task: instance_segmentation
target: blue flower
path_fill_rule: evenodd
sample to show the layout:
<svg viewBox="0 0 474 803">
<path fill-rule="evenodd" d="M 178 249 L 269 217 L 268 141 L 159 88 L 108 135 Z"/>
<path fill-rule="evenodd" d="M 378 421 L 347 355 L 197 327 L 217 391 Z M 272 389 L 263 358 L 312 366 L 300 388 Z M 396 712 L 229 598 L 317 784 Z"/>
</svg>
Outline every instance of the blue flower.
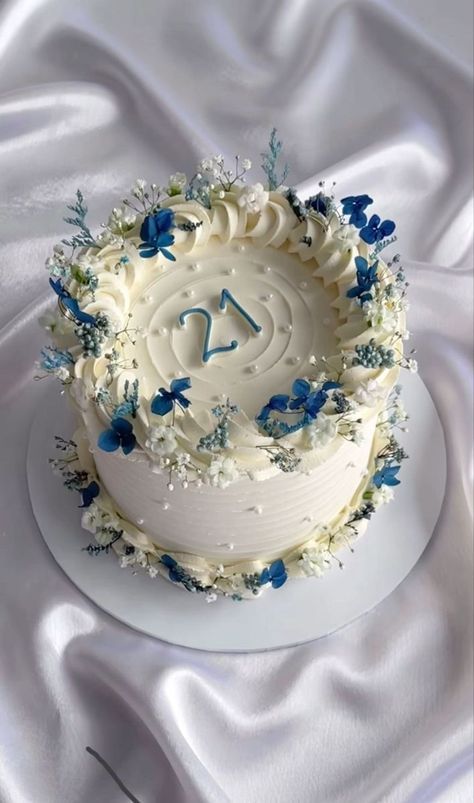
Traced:
<svg viewBox="0 0 474 803">
<path fill-rule="evenodd" d="M 139 246 L 140 256 L 143 258 L 150 258 L 155 256 L 159 253 L 171 261 L 175 261 L 175 256 L 169 251 L 167 247 L 173 244 L 175 240 L 174 236 L 169 232 L 174 226 L 174 212 L 170 209 L 161 209 L 156 213 L 145 217 L 140 230 L 140 234 L 142 241 Z"/>
<path fill-rule="evenodd" d="M 117 417 L 112 419 L 111 424 L 111 428 L 101 433 L 98 439 L 98 446 L 103 450 L 107 452 L 113 452 L 117 450 L 121 447 L 124 454 L 127 455 L 135 448 L 136 442 L 136 438 L 133 432 L 133 428 L 131 423 L 122 417 Z"/>
<path fill-rule="evenodd" d="M 183 396 L 182 392 L 191 387 L 191 382 L 189 377 L 179 378 L 172 380 L 169 391 L 164 388 L 159 388 L 159 394 L 153 400 L 151 404 L 151 411 L 155 414 L 163 416 L 172 410 L 176 402 L 182 409 L 186 409 L 192 403 Z"/>
<path fill-rule="evenodd" d="M 383 240 L 392 234 L 396 227 L 394 222 L 390 220 L 384 220 L 383 223 L 378 215 L 374 214 L 370 219 L 367 225 L 364 225 L 360 232 L 361 239 L 368 244 L 372 244 Z"/>
<path fill-rule="evenodd" d="M 326 196 L 321 192 L 307 199 L 305 203 L 306 208 L 310 208 L 326 217 L 328 212 L 331 206 L 331 199 Z"/>
<path fill-rule="evenodd" d="M 400 466 L 385 466 L 376 472 L 372 479 L 373 483 L 376 487 L 380 489 L 382 485 L 393 486 L 400 484 L 400 480 L 396 476 L 400 470 Z"/>
<path fill-rule="evenodd" d="M 349 196 L 340 200 L 343 205 L 343 214 L 350 214 L 349 223 L 359 228 L 365 226 L 367 222 L 367 217 L 364 210 L 371 204 L 373 203 L 373 199 L 366 194 L 356 196 Z"/>
<path fill-rule="evenodd" d="M 184 573 L 183 569 L 179 565 L 171 556 L 165 554 L 161 556 L 161 563 L 168 568 L 169 572 L 169 578 L 174 582 L 182 582 L 183 577 Z"/>
<path fill-rule="evenodd" d="M 282 559 L 276 559 L 269 567 L 264 569 L 260 576 L 260 585 L 264 585 L 271 582 L 272 587 L 276 589 L 281 587 L 286 582 L 288 575 Z"/>
<path fill-rule="evenodd" d="M 376 282 L 378 282 L 377 274 L 378 260 L 369 267 L 367 260 L 364 257 L 358 256 L 355 258 L 356 270 L 357 286 L 349 289 L 347 293 L 347 297 L 352 298 L 359 298 L 361 304 L 372 299 L 371 289 Z"/>
<path fill-rule="evenodd" d="M 328 391 L 340 387 L 339 383 L 330 381 L 324 382 L 322 386 L 317 390 L 311 391 L 311 384 L 306 380 L 302 379 L 298 379 L 293 383 L 292 390 L 294 397 L 289 404 L 290 410 L 302 409 L 305 413 L 305 418 L 314 419 L 326 402 L 328 397 Z"/>
<path fill-rule="evenodd" d="M 91 481 L 87 487 L 80 490 L 82 498 L 82 504 L 78 506 L 81 508 L 89 508 L 95 498 L 99 495 L 100 491 L 100 487 L 96 481 Z"/>
<path fill-rule="evenodd" d="M 289 400 L 289 395 L 278 394 L 271 397 L 269 401 L 261 410 L 257 417 L 257 421 L 263 422 L 267 421 L 272 411 L 286 412 Z"/>
<path fill-rule="evenodd" d="M 63 305 L 72 315 L 76 321 L 85 324 L 89 323 L 95 326 L 96 324 L 96 319 L 92 316 L 80 310 L 78 301 L 71 296 L 68 290 L 64 287 L 59 279 L 55 281 L 50 277 L 49 283 Z"/>
</svg>

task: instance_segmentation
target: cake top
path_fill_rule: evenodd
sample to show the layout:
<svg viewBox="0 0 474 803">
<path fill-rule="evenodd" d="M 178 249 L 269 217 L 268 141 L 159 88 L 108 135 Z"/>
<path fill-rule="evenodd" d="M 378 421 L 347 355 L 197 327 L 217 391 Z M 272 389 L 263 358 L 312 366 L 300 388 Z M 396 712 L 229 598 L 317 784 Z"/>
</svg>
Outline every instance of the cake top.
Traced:
<svg viewBox="0 0 474 803">
<path fill-rule="evenodd" d="M 281 146 L 273 130 L 262 164 L 267 182 L 248 184 L 249 160 L 236 157 L 234 171 L 228 170 L 221 156 L 203 160 L 189 182 L 181 172 L 171 176 L 165 188 L 139 181 L 96 238 L 86 223 L 87 208 L 80 191 L 67 219 L 79 232 L 56 248 L 47 265 L 61 314 L 45 321 L 56 343 L 43 351 L 42 370 L 55 374 L 68 388 L 90 428 L 97 428 L 99 448 L 150 461 L 157 470 L 165 469 L 182 482 L 208 482 L 222 487 L 244 475 L 259 480 L 279 471 L 310 470 L 343 438 L 357 441 L 361 422 L 379 412 L 395 382 L 400 367 L 416 368 L 415 361 L 404 357 L 406 281 L 397 255 L 387 264 L 380 257 L 381 250 L 394 241 L 394 222 L 366 213 L 373 202 L 368 195 L 346 197 L 338 204 L 322 183 L 317 194 L 301 202 L 294 190 L 283 185 L 288 169 L 279 170 Z"/>
</svg>

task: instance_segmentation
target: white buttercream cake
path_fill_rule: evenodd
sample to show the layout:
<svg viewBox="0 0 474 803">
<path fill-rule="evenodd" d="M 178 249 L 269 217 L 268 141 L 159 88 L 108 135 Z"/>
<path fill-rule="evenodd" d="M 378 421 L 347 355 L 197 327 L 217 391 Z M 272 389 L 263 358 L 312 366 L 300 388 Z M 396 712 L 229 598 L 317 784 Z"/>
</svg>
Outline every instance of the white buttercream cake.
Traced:
<svg viewBox="0 0 474 803">
<path fill-rule="evenodd" d="M 220 593 L 236 599 L 257 597 L 264 588 L 280 588 L 289 576 L 319 575 L 333 563 L 342 564 L 337 550 L 354 542 L 377 507 L 390 498 L 404 452 L 394 439 L 392 427 L 406 418 L 396 387 L 400 367 L 415 368 L 414 361 L 403 357 L 405 280 L 398 257 L 386 264 L 378 255 L 393 233 L 394 223 L 364 213 L 372 201 L 367 195 L 346 197 L 339 206 L 323 189 L 303 203 L 267 171 L 268 184 L 247 184 L 248 160 L 237 160 L 237 170 L 229 176 L 220 157 L 204 160 L 189 183 L 181 173 L 172 176 L 166 190 L 139 181 L 123 207 L 115 210 L 101 235 L 94 239 L 85 223 L 86 208 L 81 193 L 72 209 L 80 232 L 69 256 L 58 246 L 48 264 L 62 315 L 46 322 L 56 344 L 43 352 L 42 369 L 56 374 L 70 393 L 81 425 L 54 464 L 83 498 L 83 526 L 95 535 L 90 553 L 116 551 L 123 565 L 142 566 L 151 576 L 162 575 L 211 601 Z"/>
</svg>

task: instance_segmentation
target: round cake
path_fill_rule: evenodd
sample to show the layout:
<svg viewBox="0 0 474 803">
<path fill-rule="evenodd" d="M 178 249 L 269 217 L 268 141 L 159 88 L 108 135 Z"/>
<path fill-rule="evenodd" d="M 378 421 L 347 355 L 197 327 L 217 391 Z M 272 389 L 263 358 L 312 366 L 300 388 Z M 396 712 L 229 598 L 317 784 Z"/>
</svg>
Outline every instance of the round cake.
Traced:
<svg viewBox="0 0 474 803">
<path fill-rule="evenodd" d="M 406 419 L 397 384 L 400 367 L 416 370 L 416 363 L 403 355 L 407 283 L 397 255 L 388 264 L 379 257 L 383 248 L 395 240 L 393 222 L 365 212 L 373 202 L 368 195 L 348 196 L 339 203 L 324 188 L 303 202 L 284 183 L 287 169 L 277 173 L 281 146 L 274 131 L 262 160 L 267 183 L 249 184 L 250 160 L 237 158 L 231 172 L 220 155 L 202 161 L 189 183 L 183 173 L 172 176 L 165 188 L 139 181 L 96 238 L 86 224 L 87 209 L 80 191 L 67 219 L 79 232 L 56 249 L 47 263 L 60 312 L 45 321 L 55 343 L 42 351 L 41 369 L 56 375 L 68 389 L 81 423 L 71 442 L 57 438 L 61 456 L 52 461 L 68 486 L 82 494 L 82 525 L 96 537 L 86 549 L 93 554 L 115 550 L 123 566 L 140 566 L 153 577 L 161 575 L 212 602 L 219 593 L 237 600 L 256 597 L 266 588 L 280 588 L 290 576 L 318 576 L 333 563 L 342 564 L 336 552 L 358 538 L 376 507 L 390 499 L 404 453 L 392 431 Z"/>
</svg>

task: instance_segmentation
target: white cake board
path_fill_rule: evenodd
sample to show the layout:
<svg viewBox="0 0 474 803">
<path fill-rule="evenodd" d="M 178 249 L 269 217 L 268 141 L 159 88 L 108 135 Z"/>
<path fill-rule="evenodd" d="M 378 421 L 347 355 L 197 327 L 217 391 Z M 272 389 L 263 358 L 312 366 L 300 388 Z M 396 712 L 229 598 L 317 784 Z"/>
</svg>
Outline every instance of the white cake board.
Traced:
<svg viewBox="0 0 474 803">
<path fill-rule="evenodd" d="M 66 490 L 48 466 L 48 458 L 56 456 L 54 434 L 71 437 L 74 427 L 73 418 L 68 402 L 53 385 L 32 424 L 27 460 L 27 472 L 32 508 L 42 535 L 57 563 L 80 590 L 102 609 L 124 623 L 147 634 L 174 644 L 207 651 L 246 652 L 267 650 L 301 644 L 330 634 L 375 607 L 401 583 L 419 559 L 430 539 L 440 512 L 446 481 L 446 455 L 442 426 L 428 391 L 419 376 L 407 375 L 403 385 L 403 399 L 410 416 L 410 431 L 400 437 L 410 457 L 401 468 L 401 485 L 396 488 L 394 501 L 380 509 L 369 524 L 366 534 L 356 543 L 353 555 L 347 548 L 339 553 L 345 565 L 343 572 L 335 565 L 321 578 L 291 579 L 279 590 L 270 589 L 257 600 L 236 602 L 223 598 L 209 605 L 202 597 L 189 593 L 162 578 L 151 579 L 147 575 L 120 568 L 115 554 L 92 556 L 81 550 L 93 537 L 81 528 L 77 494 Z"/>
</svg>

